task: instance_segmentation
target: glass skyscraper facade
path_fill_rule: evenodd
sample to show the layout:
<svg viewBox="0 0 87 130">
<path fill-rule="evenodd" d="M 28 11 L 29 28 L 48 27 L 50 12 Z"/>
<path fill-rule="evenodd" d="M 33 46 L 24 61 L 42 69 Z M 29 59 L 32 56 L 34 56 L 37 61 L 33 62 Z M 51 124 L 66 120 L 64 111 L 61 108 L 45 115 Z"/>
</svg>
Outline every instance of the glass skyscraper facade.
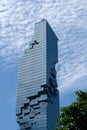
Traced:
<svg viewBox="0 0 87 130">
<path fill-rule="evenodd" d="M 18 83 L 17 92 L 16 107 L 17 123 L 19 124 L 20 128 L 19 130 L 55 130 L 56 125 L 57 121 L 57 115 L 59 112 L 59 94 L 57 88 L 56 75 L 55 64 L 56 64 L 58 60 L 57 47 L 57 42 L 58 40 L 55 34 L 50 26 L 47 21 L 48 20 L 41 20 L 41 21 L 35 24 L 35 31 L 34 36 L 31 41 L 29 45 L 28 49 L 26 49 L 24 55 L 19 59 L 18 72 Z"/>
</svg>

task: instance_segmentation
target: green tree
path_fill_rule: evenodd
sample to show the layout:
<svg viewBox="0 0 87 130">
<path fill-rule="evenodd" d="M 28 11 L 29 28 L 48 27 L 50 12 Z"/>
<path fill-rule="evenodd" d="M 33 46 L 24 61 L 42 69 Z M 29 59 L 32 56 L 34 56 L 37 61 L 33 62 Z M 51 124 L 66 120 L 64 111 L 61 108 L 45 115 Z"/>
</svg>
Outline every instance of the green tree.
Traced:
<svg viewBox="0 0 87 130">
<path fill-rule="evenodd" d="M 62 107 L 61 110 L 60 114 L 58 116 L 59 119 L 58 124 L 56 130 L 87 130 L 87 91 L 85 92 L 78 90 L 80 91 L 77 91 L 75 92 L 77 96 L 77 98 L 75 102 L 73 102 L 70 106 Z"/>
</svg>

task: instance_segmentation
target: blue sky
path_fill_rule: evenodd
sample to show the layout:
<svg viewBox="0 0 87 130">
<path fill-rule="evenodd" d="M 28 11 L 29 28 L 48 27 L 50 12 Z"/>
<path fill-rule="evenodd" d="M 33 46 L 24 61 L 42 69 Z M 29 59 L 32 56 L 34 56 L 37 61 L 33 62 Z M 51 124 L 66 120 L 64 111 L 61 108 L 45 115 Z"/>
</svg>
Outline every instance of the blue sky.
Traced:
<svg viewBox="0 0 87 130">
<path fill-rule="evenodd" d="M 0 3 L 0 88 L 1 86 L 0 93 L 0 104 L 1 102 L 0 108 L 1 122 L 0 129 L 5 130 L 16 130 L 18 126 L 16 123 L 15 110 L 16 93 L 17 79 L 17 71 L 18 57 L 22 55 L 25 48 L 27 48 L 32 37 L 34 32 L 34 25 L 35 23 L 43 18 L 47 19 L 50 24 L 55 32 L 59 39 L 58 48 L 59 61 L 57 65 L 56 64 L 57 74 L 57 78 L 60 94 L 60 102 L 61 106 L 65 105 L 69 105 L 72 101 L 74 101 L 75 96 L 74 95 L 74 91 L 79 89 L 83 90 L 87 90 L 87 1 L 85 0 L 13 0 L 1 0 Z"/>
</svg>

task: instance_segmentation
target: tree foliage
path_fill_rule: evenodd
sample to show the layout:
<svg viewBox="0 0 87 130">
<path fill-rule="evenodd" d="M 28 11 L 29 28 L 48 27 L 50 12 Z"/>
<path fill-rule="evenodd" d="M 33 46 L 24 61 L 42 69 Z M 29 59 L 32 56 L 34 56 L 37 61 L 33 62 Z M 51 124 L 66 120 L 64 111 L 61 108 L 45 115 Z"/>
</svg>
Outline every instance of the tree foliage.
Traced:
<svg viewBox="0 0 87 130">
<path fill-rule="evenodd" d="M 87 92 L 85 92 L 78 90 L 80 91 L 76 91 L 77 98 L 75 102 L 73 102 L 70 106 L 62 107 L 61 109 L 61 113 L 58 115 L 59 119 L 58 124 L 56 130 L 87 130 Z"/>
</svg>

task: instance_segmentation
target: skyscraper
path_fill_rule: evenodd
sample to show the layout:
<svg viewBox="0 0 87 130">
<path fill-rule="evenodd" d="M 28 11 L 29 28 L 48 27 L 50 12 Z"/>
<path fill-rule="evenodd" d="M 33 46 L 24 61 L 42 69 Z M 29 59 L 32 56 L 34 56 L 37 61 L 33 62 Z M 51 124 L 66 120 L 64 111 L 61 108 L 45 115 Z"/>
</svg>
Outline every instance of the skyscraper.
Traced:
<svg viewBox="0 0 87 130">
<path fill-rule="evenodd" d="M 17 94 L 16 109 L 17 121 L 20 127 L 20 129 L 18 130 L 54 130 L 57 122 L 57 115 L 59 111 L 59 96 L 57 88 L 56 76 L 55 65 L 56 64 L 58 60 L 57 47 L 57 40 L 58 40 L 55 34 L 50 26 L 47 21 L 48 20 L 43 20 L 35 24 L 35 33 L 33 38 L 29 45 L 28 49 L 26 49 L 24 55 L 19 59 L 18 72 L 18 81 Z"/>
</svg>

